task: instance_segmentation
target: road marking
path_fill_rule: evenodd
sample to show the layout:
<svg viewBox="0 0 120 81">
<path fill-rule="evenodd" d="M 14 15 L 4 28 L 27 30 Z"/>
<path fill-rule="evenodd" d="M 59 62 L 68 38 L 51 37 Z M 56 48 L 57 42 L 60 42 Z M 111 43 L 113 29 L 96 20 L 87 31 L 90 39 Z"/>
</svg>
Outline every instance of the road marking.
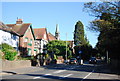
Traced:
<svg viewBox="0 0 120 81">
<path fill-rule="evenodd" d="M 54 73 L 60 73 L 65 71 L 67 70 L 60 70 L 53 72 Z"/>
<path fill-rule="evenodd" d="M 48 76 L 53 74 L 46 74 L 42 76 Z M 42 77 L 40 77 L 35 77 L 32 79 L 38 79 Z"/>
<path fill-rule="evenodd" d="M 62 79 L 70 76 L 74 74 L 68 74 L 68 75 L 61 77 L 58 79 Z"/>
<path fill-rule="evenodd" d="M 94 71 L 94 70 L 87 75 L 80 81 L 82 81 L 92 74 Z"/>
<path fill-rule="evenodd" d="M 32 79 L 38 79 L 42 77 L 40 77 L 35 77 Z"/>
<path fill-rule="evenodd" d="M 51 74 L 44 74 L 46 75 L 42 75 L 44 76 L 53 75 Z"/>
</svg>

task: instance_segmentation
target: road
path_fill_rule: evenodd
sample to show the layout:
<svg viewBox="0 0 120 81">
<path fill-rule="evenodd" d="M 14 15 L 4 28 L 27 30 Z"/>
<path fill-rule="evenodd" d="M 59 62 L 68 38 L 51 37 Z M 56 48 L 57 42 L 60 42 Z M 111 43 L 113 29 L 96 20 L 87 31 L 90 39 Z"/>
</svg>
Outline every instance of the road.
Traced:
<svg viewBox="0 0 120 81">
<path fill-rule="evenodd" d="M 44 69 L 40 70 L 27 73 L 23 74 L 9 75 L 3 76 L 2 78 L 4 79 L 2 80 L 7 81 L 7 80 L 3 80 L 5 79 L 9 79 L 9 80 L 12 79 L 10 80 L 15 79 L 19 79 L 16 81 L 23 79 L 37 80 L 41 81 L 46 80 L 51 81 L 49 80 L 56 81 L 58 80 L 62 81 L 60 80 L 73 81 L 118 81 L 118 76 L 117 76 L 113 74 L 103 73 L 105 72 L 100 71 L 100 68 L 102 68 L 98 65 L 91 64 L 79 65 L 74 65 L 76 64 L 70 65 L 62 64 L 59 64 L 55 65 L 43 66 Z"/>
</svg>

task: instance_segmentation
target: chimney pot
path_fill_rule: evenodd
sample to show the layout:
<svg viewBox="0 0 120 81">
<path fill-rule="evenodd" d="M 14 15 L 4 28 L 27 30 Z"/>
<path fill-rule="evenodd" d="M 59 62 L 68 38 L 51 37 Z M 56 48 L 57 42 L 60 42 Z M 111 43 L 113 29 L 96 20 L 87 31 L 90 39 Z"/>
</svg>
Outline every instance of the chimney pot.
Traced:
<svg viewBox="0 0 120 81">
<path fill-rule="evenodd" d="M 22 24 L 23 22 L 23 20 L 21 19 L 17 19 L 16 24 Z"/>
</svg>

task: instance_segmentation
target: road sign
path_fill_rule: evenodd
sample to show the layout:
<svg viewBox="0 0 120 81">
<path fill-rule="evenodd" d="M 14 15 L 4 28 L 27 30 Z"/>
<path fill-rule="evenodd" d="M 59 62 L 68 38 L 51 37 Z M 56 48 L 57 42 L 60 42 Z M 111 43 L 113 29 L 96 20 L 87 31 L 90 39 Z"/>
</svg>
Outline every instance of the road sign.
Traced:
<svg viewBox="0 0 120 81">
<path fill-rule="evenodd" d="M 79 54 L 83 53 L 81 52 L 83 51 L 79 51 Z"/>
</svg>

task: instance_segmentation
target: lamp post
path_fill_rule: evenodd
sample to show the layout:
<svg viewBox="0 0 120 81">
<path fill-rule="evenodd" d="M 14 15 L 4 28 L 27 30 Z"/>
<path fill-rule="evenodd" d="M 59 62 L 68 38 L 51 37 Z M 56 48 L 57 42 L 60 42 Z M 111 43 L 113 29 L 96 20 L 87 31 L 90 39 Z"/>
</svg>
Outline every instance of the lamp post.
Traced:
<svg viewBox="0 0 120 81">
<path fill-rule="evenodd" d="M 67 32 L 66 34 L 66 62 L 67 60 Z"/>
</svg>

